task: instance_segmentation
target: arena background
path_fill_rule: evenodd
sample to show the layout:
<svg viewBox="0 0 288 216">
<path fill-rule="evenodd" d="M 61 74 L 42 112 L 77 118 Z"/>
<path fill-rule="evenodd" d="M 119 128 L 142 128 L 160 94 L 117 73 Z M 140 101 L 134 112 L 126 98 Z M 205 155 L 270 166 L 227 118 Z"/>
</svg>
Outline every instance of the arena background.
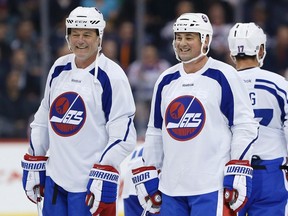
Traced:
<svg viewBox="0 0 288 216">
<path fill-rule="evenodd" d="M 284 38 L 285 45 L 279 45 L 280 48 L 286 45 L 286 53 L 279 52 L 277 44 L 280 40 L 276 35 L 276 28 L 281 25 L 286 25 L 286 31 L 287 33 L 288 15 L 288 0 L 240 0 L 188 0 L 193 3 L 198 12 L 207 12 L 210 5 L 214 2 L 228 3 L 232 6 L 232 10 L 225 11 L 233 15 L 234 20 L 228 20 L 229 24 L 236 22 L 241 22 L 254 21 L 260 25 L 263 25 L 268 34 L 268 45 L 270 56 L 266 57 L 264 64 L 267 68 L 272 65 L 270 59 L 280 53 L 283 67 L 278 70 L 273 64 L 273 71 L 282 75 L 288 78 L 288 69 L 287 64 L 288 60 L 287 49 L 288 51 L 287 39 Z M 28 200 L 23 190 L 21 180 L 22 176 L 21 159 L 27 151 L 29 141 L 21 139 L 16 140 L 14 135 L 6 139 L 2 132 L 8 128 L 6 123 L 1 122 L 1 117 L 6 117 L 7 113 L 0 115 L 0 216 L 37 216 L 37 206 Z M 41 40 L 41 50 L 38 63 L 43 71 L 40 79 L 36 79 L 42 84 L 39 93 L 39 99 L 43 93 L 44 85 L 48 71 L 51 65 L 54 56 L 51 51 L 53 45 L 60 47 L 54 40 L 52 44 L 49 39 L 49 35 L 59 33 L 51 23 L 53 18 L 50 14 L 48 4 L 51 6 L 55 2 L 60 2 L 60 0 L 4 0 L 0 2 L 0 18 L 2 23 L 6 24 L 11 34 L 6 35 L 8 45 L 18 39 L 15 31 L 18 27 L 15 22 L 15 18 L 20 21 L 27 19 L 34 19 L 38 25 L 39 37 Z M 158 18 L 161 18 L 163 22 L 160 27 L 164 27 L 164 23 L 168 22 L 174 15 L 173 11 L 176 5 L 181 0 L 119 0 L 122 4 L 120 16 L 118 20 L 130 19 L 137 27 L 134 32 L 134 37 L 136 40 L 136 51 L 135 55 L 136 59 L 140 59 L 142 47 L 147 39 L 156 39 L 151 32 L 159 33 L 160 28 L 156 28 L 145 26 L 144 20 L 150 20 L 150 24 L 157 24 Z M 1 72 L 5 73 L 10 71 L 5 71 L 2 62 L 0 62 L 0 79 L 1 77 L 0 93 L 2 93 L 4 84 Z M 65 29 L 63 28 L 59 36 L 66 48 L 67 45 L 64 37 Z M 123 216 L 123 209 L 122 200 L 120 196 L 119 201 L 119 216 Z M 159 11 L 155 11 L 148 7 L 145 8 L 145 3 L 158 7 Z M 122 173 L 125 173 L 125 165 L 126 161 L 121 165 Z M 29 17 L 30 12 L 35 12 L 37 17 Z M 258 11 L 262 13 L 255 13 L 253 9 L 256 4 Z M 171 48 L 171 41 L 169 40 L 166 45 Z M 5 61 L 10 62 L 10 54 Z M 68 0 L 65 2 L 76 2 L 76 0 Z M 166 46 L 162 48 L 166 53 Z M 0 54 L 0 61 L 4 57 Z M 7 21 L 2 17 L 7 16 Z M 157 19 L 150 15 L 156 15 Z M 172 59 L 175 61 L 174 53 Z M 104 39 L 107 35 L 108 34 L 104 34 Z M 156 46 L 159 41 L 156 40 Z M 33 47 L 35 50 L 39 47 Z M 168 13 L 167 7 L 170 9 Z M 216 39 L 211 43 L 215 43 Z M 279 62 L 276 66 L 280 66 Z M 21 112 L 19 108 L 17 111 Z M 148 16 L 152 11 L 153 13 Z"/>
</svg>

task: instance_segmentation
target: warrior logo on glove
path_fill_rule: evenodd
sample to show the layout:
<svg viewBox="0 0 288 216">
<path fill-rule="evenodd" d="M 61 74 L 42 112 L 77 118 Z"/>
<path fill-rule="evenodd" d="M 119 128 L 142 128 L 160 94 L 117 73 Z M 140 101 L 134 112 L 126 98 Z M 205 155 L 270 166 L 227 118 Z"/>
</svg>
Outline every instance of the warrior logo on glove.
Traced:
<svg viewBox="0 0 288 216">
<path fill-rule="evenodd" d="M 230 208 L 234 211 L 237 212 L 241 210 L 241 208 L 243 208 L 251 194 L 252 190 L 252 179 L 253 169 L 250 165 L 248 160 L 232 160 L 226 164 L 226 166 L 224 176 L 224 194 L 225 202 L 229 203 Z"/>
<path fill-rule="evenodd" d="M 25 191 L 27 196 L 32 202 L 36 203 L 40 201 L 36 193 L 36 188 L 39 187 L 40 192 L 41 196 L 44 196 L 44 190 L 46 174 L 46 162 L 48 158 L 49 157 L 41 156 L 34 156 L 26 154 L 25 154 L 21 164 L 22 164 L 23 172 L 22 181 L 23 187 Z"/>
<path fill-rule="evenodd" d="M 153 166 L 145 166 L 147 167 L 142 167 L 135 169 L 131 170 L 133 175 L 132 180 L 135 186 L 136 191 L 139 202 L 145 211 L 155 214 L 159 213 L 162 202 L 161 193 L 158 189 L 159 182 L 158 173 L 155 167 Z"/>
<path fill-rule="evenodd" d="M 97 215 L 105 212 L 106 215 L 116 215 L 116 208 L 117 190 L 119 182 L 119 174 L 117 170 L 112 166 L 106 165 L 95 164 L 90 172 L 89 177 L 89 181 L 87 187 L 86 205 L 90 207 L 90 211 L 92 215 Z"/>
</svg>

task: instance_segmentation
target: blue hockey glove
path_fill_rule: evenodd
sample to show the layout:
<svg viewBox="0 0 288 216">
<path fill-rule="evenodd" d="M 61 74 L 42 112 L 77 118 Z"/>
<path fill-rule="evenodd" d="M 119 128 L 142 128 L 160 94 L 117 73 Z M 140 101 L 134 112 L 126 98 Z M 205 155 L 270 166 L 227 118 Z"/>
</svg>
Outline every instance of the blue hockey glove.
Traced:
<svg viewBox="0 0 288 216">
<path fill-rule="evenodd" d="M 25 154 L 21 164 L 23 169 L 22 184 L 27 196 L 32 202 L 36 203 L 41 201 L 41 197 L 36 193 L 36 189 L 40 189 L 40 192 L 41 196 L 44 196 L 44 190 L 46 174 L 46 162 L 48 158 L 49 157 L 41 156 L 32 156 L 28 154 Z"/>
<path fill-rule="evenodd" d="M 90 211 L 92 215 L 97 215 L 104 212 L 108 215 L 116 215 L 116 207 L 117 191 L 119 180 L 119 174 L 117 170 L 112 166 L 106 165 L 95 164 L 90 172 L 89 177 L 90 178 L 87 186 L 86 205 L 90 207 Z"/>
<path fill-rule="evenodd" d="M 159 192 L 158 189 L 159 182 L 158 173 L 155 167 L 153 166 L 144 166 L 146 167 L 142 167 L 135 169 L 133 169 L 132 172 L 133 175 L 132 180 L 134 184 L 136 189 L 136 193 L 138 197 L 139 202 L 143 208 L 144 209 L 148 212 L 155 214 L 159 213 L 162 201 L 160 190 Z"/>
<path fill-rule="evenodd" d="M 252 188 L 252 177 L 253 169 L 250 165 L 248 160 L 230 160 L 226 165 L 224 175 L 224 194 L 225 202 L 229 203 L 230 208 L 234 211 L 237 212 L 241 210 L 241 208 L 243 208 L 251 194 Z"/>
</svg>

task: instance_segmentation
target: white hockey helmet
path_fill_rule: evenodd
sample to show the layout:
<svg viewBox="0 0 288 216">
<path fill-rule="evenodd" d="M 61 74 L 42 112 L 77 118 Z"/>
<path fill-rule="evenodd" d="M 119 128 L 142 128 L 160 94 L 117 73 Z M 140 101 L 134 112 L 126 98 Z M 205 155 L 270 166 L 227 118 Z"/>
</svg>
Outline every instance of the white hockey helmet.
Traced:
<svg viewBox="0 0 288 216">
<path fill-rule="evenodd" d="M 236 23 L 231 29 L 229 33 L 228 40 L 229 47 L 231 56 L 234 57 L 238 55 L 241 56 L 247 55 L 248 56 L 256 56 L 261 68 L 266 54 L 266 36 L 264 32 L 259 26 L 252 22 L 248 23 Z M 262 44 L 264 47 L 264 53 L 263 57 L 259 60 L 259 51 Z"/>
<path fill-rule="evenodd" d="M 173 46 L 176 56 L 176 58 L 180 61 L 178 54 L 176 53 L 175 42 L 175 33 L 180 32 L 195 32 L 200 34 L 200 38 L 202 45 L 202 49 L 203 47 L 205 42 L 206 36 L 209 36 L 209 40 L 207 48 L 207 50 L 204 54 L 201 48 L 201 54 L 196 58 L 198 58 L 203 55 L 205 55 L 209 52 L 210 46 L 212 40 L 213 30 L 212 26 L 207 15 L 202 13 L 184 13 L 178 18 L 174 24 L 173 28 L 174 34 Z M 188 62 L 194 60 L 196 59 L 193 59 Z"/>
<path fill-rule="evenodd" d="M 97 8 L 93 7 L 84 7 L 80 6 L 71 11 L 71 12 L 66 20 L 66 37 L 67 39 L 69 33 L 69 29 L 74 28 L 95 29 L 99 30 L 99 36 L 102 41 L 102 39 L 103 35 L 106 24 L 105 19 L 104 21 L 103 15 Z"/>
</svg>

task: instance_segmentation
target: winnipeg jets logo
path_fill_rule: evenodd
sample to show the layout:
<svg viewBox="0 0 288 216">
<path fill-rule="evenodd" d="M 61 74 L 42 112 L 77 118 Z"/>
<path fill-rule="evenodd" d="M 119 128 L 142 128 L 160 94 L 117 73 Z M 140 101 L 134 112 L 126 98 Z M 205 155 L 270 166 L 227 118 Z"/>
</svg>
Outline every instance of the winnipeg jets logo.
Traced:
<svg viewBox="0 0 288 216">
<path fill-rule="evenodd" d="M 60 98 L 56 103 L 56 111 L 60 114 L 64 114 L 62 118 L 60 118 L 56 116 L 52 116 L 52 119 L 51 117 L 50 122 L 65 123 L 75 125 L 79 125 L 83 119 L 82 114 L 83 116 L 83 111 L 71 110 L 72 106 L 77 99 L 78 99 L 79 95 L 78 94 L 69 108 L 68 106 L 68 102 L 69 103 L 67 98 Z M 66 108 L 68 107 L 68 109 Z"/>
<path fill-rule="evenodd" d="M 187 95 L 183 96 L 177 98 L 170 103 L 166 111 L 165 120 L 166 128 L 170 136 L 177 140 L 184 141 L 192 139 L 200 133 L 204 125 L 206 116 L 205 111 L 200 101 L 196 97 Z"/>
<path fill-rule="evenodd" d="M 50 122 L 53 129 L 58 135 L 63 136 L 71 136 L 77 133 L 82 127 L 85 121 L 86 117 L 86 112 L 84 103 L 80 95 L 74 92 L 66 92 L 57 97 L 52 104 L 50 111 Z"/>
</svg>

